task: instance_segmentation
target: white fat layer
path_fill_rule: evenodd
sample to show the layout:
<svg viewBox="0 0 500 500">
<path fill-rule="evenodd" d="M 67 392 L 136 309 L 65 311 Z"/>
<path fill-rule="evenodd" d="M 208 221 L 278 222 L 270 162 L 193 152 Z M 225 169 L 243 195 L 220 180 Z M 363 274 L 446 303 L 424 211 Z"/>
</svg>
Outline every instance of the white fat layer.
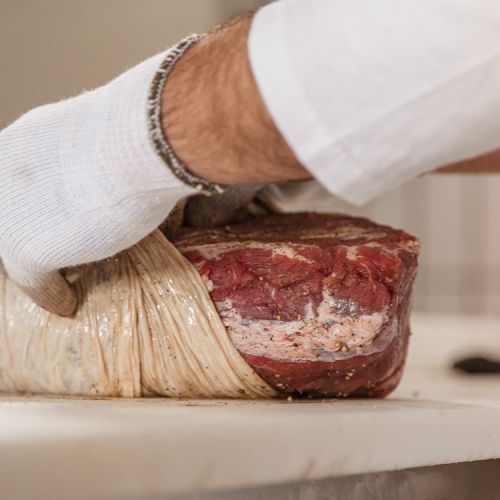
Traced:
<svg viewBox="0 0 500 500">
<path fill-rule="evenodd" d="M 291 246 L 284 246 L 284 245 L 277 248 L 272 248 L 272 255 L 274 256 L 278 255 L 287 257 L 294 260 L 303 262 L 310 263 L 311 261 L 305 257 L 298 254 L 295 249 Z"/>
<path fill-rule="evenodd" d="M 244 320 L 228 300 L 217 304 L 222 319 L 234 344 L 240 352 L 279 360 L 296 361 L 332 361 L 346 358 L 361 354 L 365 355 L 382 349 L 392 337 L 383 342 L 375 345 L 374 340 L 386 328 L 387 310 L 370 314 L 352 316 L 339 314 L 335 311 L 339 304 L 335 299 L 325 292 L 321 303 L 315 312 L 311 303 L 307 304 L 304 316 L 292 321 L 270 320 Z"/>
<path fill-rule="evenodd" d="M 206 260 L 211 260 L 216 259 L 222 255 L 235 250 L 254 249 L 265 250 L 270 250 L 273 255 L 278 255 L 285 256 L 291 259 L 298 260 L 302 262 L 311 263 L 312 261 L 303 256 L 298 254 L 293 245 L 300 246 L 300 249 L 309 247 L 314 248 L 318 245 L 300 244 L 290 244 L 266 242 L 252 242 L 254 241 L 243 244 L 240 242 L 228 242 L 223 244 L 217 243 L 201 245 L 192 248 L 187 248 L 183 251 L 196 250 Z M 351 259 L 355 259 L 357 255 L 357 250 L 358 246 L 345 246 L 347 254 L 347 258 Z M 345 245 L 338 245 L 339 248 Z M 377 246 L 372 244 L 369 246 Z"/>
<path fill-rule="evenodd" d="M 314 230 L 308 230 L 306 234 L 300 238 L 308 239 L 327 238 L 335 238 L 343 240 L 358 239 L 356 238 L 365 237 L 368 239 L 375 239 L 387 236 L 387 231 L 379 231 L 361 228 L 356 226 L 346 225 L 333 229 L 335 230 L 327 230 L 319 229 L 315 232 Z"/>
<path fill-rule="evenodd" d="M 347 247 L 346 254 L 346 258 L 350 260 L 354 260 L 358 257 L 357 247 L 355 246 L 351 247 Z"/>
<path fill-rule="evenodd" d="M 202 244 L 184 248 L 183 252 L 192 250 L 199 252 L 202 257 L 206 260 L 213 260 L 233 250 L 255 249 L 266 250 L 271 250 L 274 255 L 282 255 L 305 262 L 312 262 L 304 256 L 298 255 L 295 247 L 306 248 L 315 248 L 318 246 L 313 244 L 293 242 L 295 243 L 273 242 L 245 241 L 235 241 L 233 242 L 223 242 Z M 357 256 L 357 251 L 359 247 L 382 248 L 384 253 L 389 254 L 396 254 L 400 248 L 406 247 L 410 250 L 419 244 L 410 242 L 398 245 L 398 248 L 393 249 L 389 249 L 382 243 L 372 241 L 360 244 L 341 244 L 337 245 L 338 249 L 342 247 L 346 248 L 346 255 L 348 259 L 354 260 Z M 332 233 L 315 235 L 308 232 L 307 238 L 336 238 L 338 234 L 332 235 Z M 369 233 L 370 238 L 376 238 L 383 237 L 384 233 Z M 351 239 L 341 234 L 341 239 L 347 240 Z M 368 234 L 359 234 L 355 237 L 366 236 Z M 247 237 L 251 240 L 251 234 Z"/>
</svg>

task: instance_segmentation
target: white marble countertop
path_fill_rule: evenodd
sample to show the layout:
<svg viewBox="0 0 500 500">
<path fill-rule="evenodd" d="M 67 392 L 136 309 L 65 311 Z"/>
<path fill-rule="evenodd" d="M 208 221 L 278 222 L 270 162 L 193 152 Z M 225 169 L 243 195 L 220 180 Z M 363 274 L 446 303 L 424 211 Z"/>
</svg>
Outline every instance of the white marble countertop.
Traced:
<svg viewBox="0 0 500 500">
<path fill-rule="evenodd" d="M 0 397 L 0 498 L 17 499 L 143 498 L 223 488 L 237 488 L 326 477 L 495 458 L 500 458 L 500 376 L 463 376 L 448 369 L 451 361 L 460 355 L 485 352 L 500 355 L 500 318 L 415 315 L 411 352 L 404 380 L 396 393 L 387 400 L 234 402 L 224 401 L 178 401 L 161 399 L 135 400 L 86 400 L 51 398 Z"/>
</svg>

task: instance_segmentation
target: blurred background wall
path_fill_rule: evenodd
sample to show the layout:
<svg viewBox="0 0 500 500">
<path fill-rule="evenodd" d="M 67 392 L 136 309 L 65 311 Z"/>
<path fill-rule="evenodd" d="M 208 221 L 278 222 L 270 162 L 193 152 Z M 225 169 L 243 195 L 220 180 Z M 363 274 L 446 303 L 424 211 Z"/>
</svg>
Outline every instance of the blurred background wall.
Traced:
<svg viewBox="0 0 500 500">
<path fill-rule="evenodd" d="M 160 51 L 191 31 L 201 32 L 238 13 L 267 2 L 254 0 L 0 0 L 0 128 L 36 105 L 66 97 L 101 84 L 151 54 Z M 497 216 L 500 212 L 500 176 L 446 176 L 430 175 L 411 182 L 362 208 L 353 207 L 332 198 L 319 197 L 313 192 L 309 199 L 301 202 L 304 207 L 326 210 L 338 210 L 370 216 L 380 222 L 403 228 L 421 238 L 423 246 L 421 266 L 416 293 L 416 308 L 424 310 L 451 312 L 455 311 L 500 314 L 500 234 Z"/>
</svg>

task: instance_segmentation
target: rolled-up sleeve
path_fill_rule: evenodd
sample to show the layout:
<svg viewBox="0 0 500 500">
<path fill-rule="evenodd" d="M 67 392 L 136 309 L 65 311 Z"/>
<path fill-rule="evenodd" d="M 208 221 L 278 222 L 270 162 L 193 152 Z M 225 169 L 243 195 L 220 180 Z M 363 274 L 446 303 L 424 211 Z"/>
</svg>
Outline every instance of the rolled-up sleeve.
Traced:
<svg viewBox="0 0 500 500">
<path fill-rule="evenodd" d="M 474 156 L 500 147 L 500 3 L 496 0 L 372 0 L 280 0 L 261 9 L 254 18 L 248 44 L 251 67 L 262 97 L 276 125 L 302 164 L 332 193 L 352 203 L 362 204 L 412 178 L 443 165 Z"/>
</svg>

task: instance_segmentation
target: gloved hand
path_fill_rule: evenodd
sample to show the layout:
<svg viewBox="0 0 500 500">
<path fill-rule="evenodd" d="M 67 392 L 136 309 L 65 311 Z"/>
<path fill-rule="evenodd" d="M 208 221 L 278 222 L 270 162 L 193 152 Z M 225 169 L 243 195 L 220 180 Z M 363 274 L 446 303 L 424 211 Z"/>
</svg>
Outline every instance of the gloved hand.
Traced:
<svg viewBox="0 0 500 500">
<path fill-rule="evenodd" d="M 38 108 L 28 113 L 0 133 L 0 256 L 7 273 L 37 304 L 59 315 L 71 315 L 76 307 L 75 295 L 58 269 L 107 258 L 133 245 L 159 226 L 178 200 L 197 191 L 177 179 L 156 152 L 149 137 L 147 107 L 151 83 L 166 54 L 159 54 L 123 74 L 105 86 L 72 99 Z"/>
<path fill-rule="evenodd" d="M 237 219 L 245 214 L 245 209 L 263 186 L 262 184 L 244 184 L 229 187 L 223 193 L 210 196 L 196 195 L 190 198 L 187 202 L 184 212 L 184 222 L 186 225 L 198 228 L 208 228 L 227 224 Z"/>
</svg>

